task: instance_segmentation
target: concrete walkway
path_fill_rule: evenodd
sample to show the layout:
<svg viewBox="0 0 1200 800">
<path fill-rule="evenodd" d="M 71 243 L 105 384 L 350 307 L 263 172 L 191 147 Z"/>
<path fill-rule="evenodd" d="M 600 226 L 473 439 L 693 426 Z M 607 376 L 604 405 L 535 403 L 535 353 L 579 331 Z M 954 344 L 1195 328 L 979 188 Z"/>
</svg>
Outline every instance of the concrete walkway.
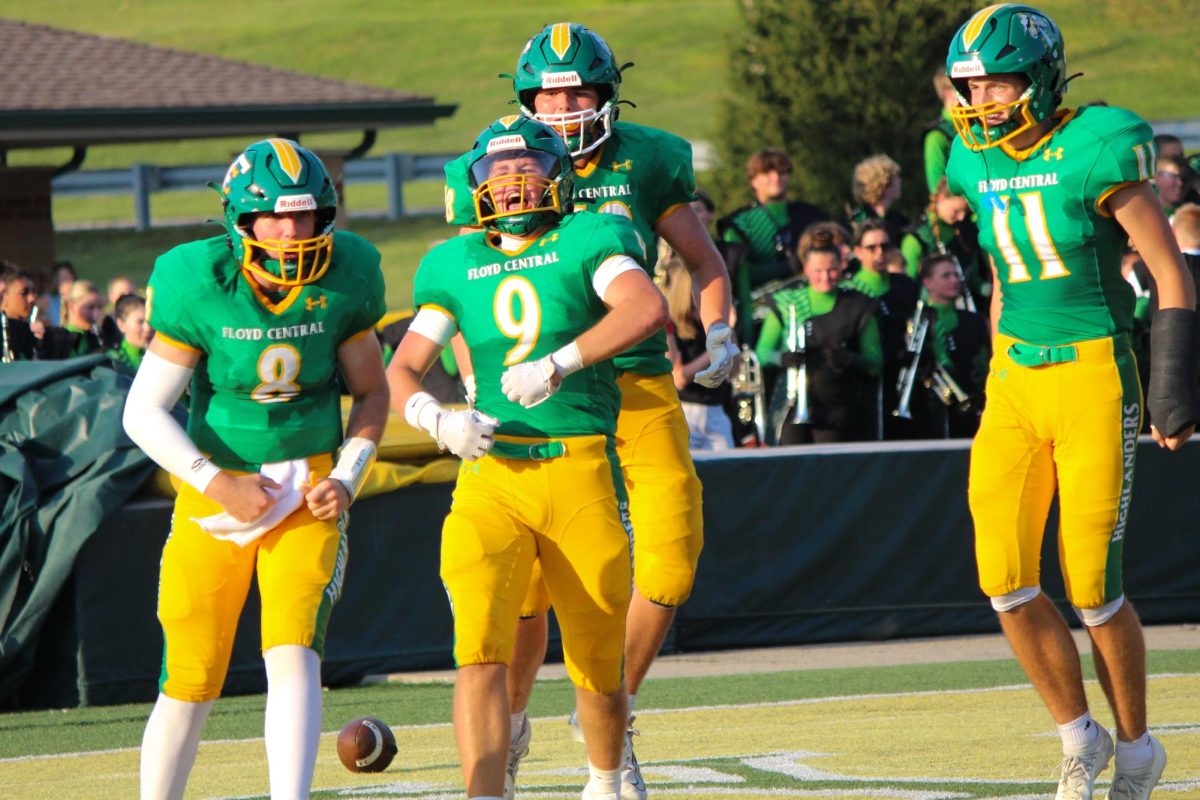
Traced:
<svg viewBox="0 0 1200 800">
<path fill-rule="evenodd" d="M 796 670 L 1010 659 L 1012 652 L 1001 634 L 791 646 L 668 655 L 657 659 L 648 677 L 659 678 L 740 674 Z M 1156 650 L 1200 649 L 1200 625 L 1152 625 L 1145 629 L 1147 649 Z M 442 670 L 391 674 L 383 680 L 411 683 L 453 681 L 454 670 Z M 539 679 L 559 679 L 567 677 L 562 664 L 546 664 L 539 672 Z M 1083 653 L 1091 649 L 1085 631 L 1073 629 L 1077 645 Z"/>
</svg>

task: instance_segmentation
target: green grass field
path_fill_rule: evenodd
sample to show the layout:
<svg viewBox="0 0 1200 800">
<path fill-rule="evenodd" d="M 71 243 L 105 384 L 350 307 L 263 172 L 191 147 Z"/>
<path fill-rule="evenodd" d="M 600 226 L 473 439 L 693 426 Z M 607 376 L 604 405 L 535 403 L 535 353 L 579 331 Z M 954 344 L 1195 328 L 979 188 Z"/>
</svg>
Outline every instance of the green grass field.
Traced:
<svg viewBox="0 0 1200 800">
<path fill-rule="evenodd" d="M 1030 800 L 1052 795 L 1058 746 L 1051 722 L 1014 661 L 998 661 L 649 680 L 640 692 L 637 749 L 653 797 L 720 798 L 784 797 L 871 798 Z M 461 798 L 457 757 L 449 724 L 451 688 L 446 684 L 382 684 L 328 691 L 313 798 Z M 136 796 L 138 747 L 148 704 L 0 715 L 0 796 L 18 798 L 125 798 Z M 1170 762 L 1155 797 L 1200 800 L 1200 650 L 1152 652 L 1149 657 L 1152 728 L 1169 750 Z M 188 796 L 199 798 L 261 798 L 266 792 L 265 754 L 261 738 L 262 696 L 221 699 L 209 721 Z M 584 750 L 572 741 L 563 720 L 571 704 L 571 689 L 565 681 L 542 681 L 533 695 L 534 738 L 532 751 L 522 768 L 518 797 L 576 798 L 583 783 Z M 366 714 L 384 719 L 395 731 L 401 752 L 386 773 L 354 776 L 339 766 L 334 747 L 335 733 L 345 721 Z M 1094 709 L 1106 708 L 1088 663 L 1089 693 Z M 1097 717 L 1111 726 L 1105 710 Z"/>
</svg>

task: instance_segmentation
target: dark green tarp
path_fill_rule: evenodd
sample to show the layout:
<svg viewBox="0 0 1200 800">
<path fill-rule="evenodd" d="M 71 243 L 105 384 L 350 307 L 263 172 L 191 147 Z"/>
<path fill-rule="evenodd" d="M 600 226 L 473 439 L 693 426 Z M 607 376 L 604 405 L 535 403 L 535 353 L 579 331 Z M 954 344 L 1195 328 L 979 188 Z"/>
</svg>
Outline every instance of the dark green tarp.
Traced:
<svg viewBox="0 0 1200 800">
<path fill-rule="evenodd" d="M 103 355 L 55 362 L 26 362 L 0 365 L 0 554 L 0 708 L 26 705 L 21 690 L 42 657 L 71 658 L 69 648 L 40 647 L 39 638 L 73 569 L 78 552 L 92 534 L 138 490 L 155 466 L 125 435 L 120 420 L 131 376 L 113 370 Z M 112 574 L 112 591 L 120 592 L 120 572 Z"/>
</svg>

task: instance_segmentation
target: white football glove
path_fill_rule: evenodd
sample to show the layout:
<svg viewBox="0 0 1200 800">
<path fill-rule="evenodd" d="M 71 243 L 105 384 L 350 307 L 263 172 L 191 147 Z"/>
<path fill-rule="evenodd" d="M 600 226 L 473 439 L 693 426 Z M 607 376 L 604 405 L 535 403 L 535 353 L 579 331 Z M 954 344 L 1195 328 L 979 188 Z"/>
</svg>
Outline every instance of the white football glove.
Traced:
<svg viewBox="0 0 1200 800">
<path fill-rule="evenodd" d="M 476 383 L 474 374 L 463 375 L 463 381 L 465 393 L 465 398 L 468 406 L 473 408 L 476 400 Z"/>
<path fill-rule="evenodd" d="M 694 382 L 708 388 L 716 388 L 728 379 L 736 356 L 740 353 L 732 340 L 732 331 L 728 325 L 723 322 L 716 322 L 708 329 L 706 340 L 706 347 L 710 360 L 710 366 L 694 375 Z"/>
<path fill-rule="evenodd" d="M 531 408 L 545 401 L 556 392 L 561 384 L 556 366 L 550 355 L 532 362 L 522 362 L 509 368 L 501 375 L 501 388 L 508 400 L 519 403 L 523 408 Z"/>
<path fill-rule="evenodd" d="M 494 441 L 493 434 L 500 421 L 474 409 L 451 411 L 440 405 L 432 396 L 425 392 L 418 392 L 411 396 L 405 406 L 405 417 L 409 424 L 426 430 L 437 442 L 440 449 L 447 449 L 467 461 L 473 461 L 483 457 L 490 449 Z"/>
<path fill-rule="evenodd" d="M 484 456 L 494 444 L 493 432 L 500 421 L 475 409 L 466 409 L 455 411 L 444 411 L 439 417 L 436 436 L 439 446 L 448 449 L 456 455 L 467 461 L 475 461 Z"/>
<path fill-rule="evenodd" d="M 576 343 L 572 342 L 554 353 L 532 362 L 523 362 L 507 369 L 501 376 L 501 387 L 508 400 L 519 403 L 523 408 L 531 408 L 545 401 L 557 391 L 565 377 L 583 368 L 582 358 Z"/>
</svg>

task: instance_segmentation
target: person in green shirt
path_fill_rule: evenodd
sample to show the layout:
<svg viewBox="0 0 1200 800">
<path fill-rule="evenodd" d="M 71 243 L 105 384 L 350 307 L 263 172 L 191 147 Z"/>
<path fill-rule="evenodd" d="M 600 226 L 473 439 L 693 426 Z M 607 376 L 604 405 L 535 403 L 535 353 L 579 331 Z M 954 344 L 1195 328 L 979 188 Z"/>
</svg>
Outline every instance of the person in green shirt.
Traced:
<svg viewBox="0 0 1200 800">
<path fill-rule="evenodd" d="M 951 118 L 950 109 L 958 106 L 958 99 L 954 88 L 943 68 L 938 68 L 933 77 L 933 85 L 941 106 L 939 114 L 926 125 L 923 140 L 923 149 L 924 171 L 928 193 L 932 196 L 936 191 L 939 183 L 944 176 L 952 145 L 957 135 Z"/>
<path fill-rule="evenodd" d="M 752 154 L 746 165 L 747 178 L 754 197 L 754 204 L 737 210 L 717 220 L 718 238 L 726 243 L 726 259 L 729 264 L 738 319 L 738 332 L 744 342 L 754 341 L 760 319 L 756 319 L 754 298 L 774 283 L 790 279 L 800 269 L 795 260 L 795 249 L 803 231 L 813 223 L 832 219 L 826 211 L 811 204 L 787 199 L 793 166 L 789 157 L 782 150 L 767 148 Z"/>
<path fill-rule="evenodd" d="M 894 243 L 898 241 L 904 230 L 912 224 L 910 219 L 892 206 L 901 198 L 902 188 L 900 165 L 886 155 L 878 154 L 857 163 L 852 174 L 852 190 L 855 206 L 847 210 L 847 222 L 852 229 L 869 220 L 880 220 L 886 225 L 890 240 Z"/>
<path fill-rule="evenodd" d="M 927 395 L 933 435 L 943 438 L 971 438 L 977 430 L 984 399 L 983 393 L 990 355 L 990 330 L 987 319 L 978 313 L 955 307 L 964 287 L 958 268 L 953 259 L 945 254 L 933 254 L 922 259 L 919 276 L 927 299 L 925 312 L 932 322 L 929 331 L 933 360 L 930 373 L 922 379 L 930 391 Z"/>
<path fill-rule="evenodd" d="M 970 209 L 966 199 L 951 192 L 944 176 L 939 182 L 926 211 L 900 240 L 900 250 L 905 259 L 909 276 L 917 279 L 922 258 L 941 253 L 952 255 L 961 267 L 971 299 L 970 305 L 979 308 L 990 294 L 991 286 L 981 262 L 977 228 L 970 218 Z"/>
<path fill-rule="evenodd" d="M 1056 723 L 1063 744 L 1058 797 L 1092 798 L 1097 775 L 1115 758 L 1109 800 L 1148 800 L 1168 760 L 1162 744 L 1148 732 L 1144 640 L 1138 617 L 1123 593 L 1122 556 L 1128 525 L 1143 404 L 1130 337 L 1135 298 L 1120 269 L 1121 245 L 1131 239 L 1155 279 L 1160 307 L 1152 322 L 1152 359 L 1147 402 L 1154 442 L 1175 451 L 1193 435 L 1200 411 L 1196 379 L 1196 291 L 1149 180 L 1156 174 L 1153 131 L 1138 115 L 1117 107 L 1060 108 L 1069 81 L 1062 33 L 1051 18 L 1031 6 L 1000 3 L 974 13 L 949 42 L 946 68 L 961 101 L 952 114 L 958 134 L 947 169 L 948 187 L 971 203 L 995 276 L 991 307 L 994 351 L 987 386 L 987 404 L 971 452 L 968 496 L 974 525 L 977 576 L 1022 667 Z M 1068 599 L 1088 634 L 1104 693 L 1116 722 L 1116 742 L 1090 713 L 1077 649 L 1065 619 L 1039 586 L 1046 519 L 1057 494 L 1059 512 L 1058 553 Z"/>
<path fill-rule="evenodd" d="M 64 323 L 61 327 L 47 326 L 39 357 L 46 360 L 73 358 L 104 351 L 102 345 L 97 326 L 102 314 L 102 299 L 95 284 L 86 280 L 75 280 L 63 298 L 64 314 Z"/>
<path fill-rule="evenodd" d="M 113 318 L 122 338 L 116 348 L 109 350 L 107 354 L 114 364 L 136 371 L 140 365 L 153 334 L 153 330 L 146 319 L 146 301 L 138 294 L 126 294 L 118 299 L 114 305 Z"/>
<path fill-rule="evenodd" d="M 827 443 L 860 438 L 865 416 L 863 397 L 875 395 L 867 390 L 879 373 L 882 362 L 878 327 L 874 317 L 875 301 L 858 291 L 838 285 L 843 265 L 842 250 L 828 233 L 817 233 L 801 256 L 805 282 L 779 289 L 770 296 L 767 315 L 755 351 L 760 363 L 782 367 L 770 400 L 768 439 L 774 436 L 774 444 Z"/>
</svg>

